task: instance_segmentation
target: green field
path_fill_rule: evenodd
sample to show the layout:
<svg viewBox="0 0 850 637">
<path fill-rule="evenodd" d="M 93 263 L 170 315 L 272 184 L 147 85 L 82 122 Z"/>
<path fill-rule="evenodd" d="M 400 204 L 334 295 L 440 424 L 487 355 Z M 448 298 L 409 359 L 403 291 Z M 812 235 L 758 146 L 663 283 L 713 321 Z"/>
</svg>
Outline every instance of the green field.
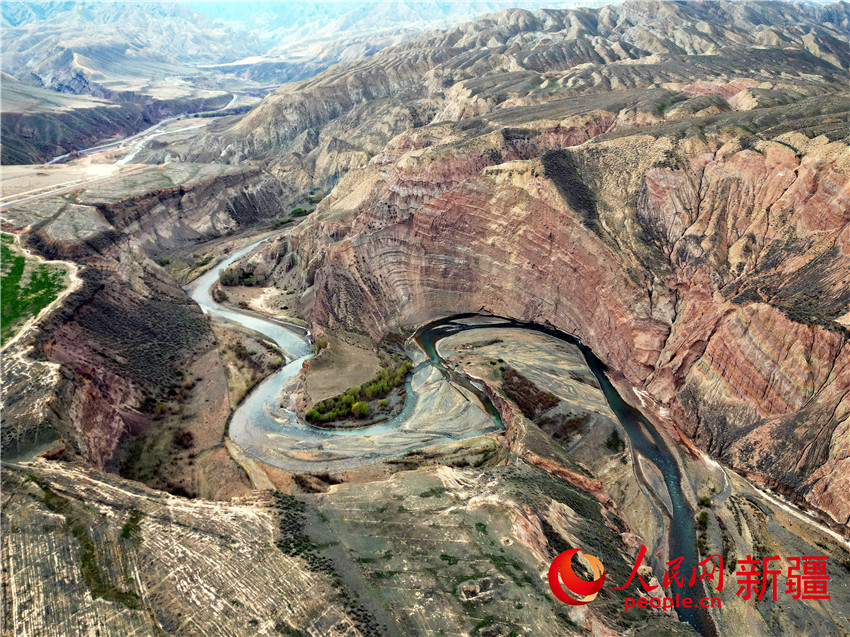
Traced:
<svg viewBox="0 0 850 637">
<path fill-rule="evenodd" d="M 54 300 L 65 284 L 65 270 L 27 259 L 15 249 L 12 235 L 2 234 L 2 253 L 0 259 L 2 266 L 2 288 L 0 292 L 0 343 L 4 344 L 27 319 L 36 315 Z"/>
</svg>

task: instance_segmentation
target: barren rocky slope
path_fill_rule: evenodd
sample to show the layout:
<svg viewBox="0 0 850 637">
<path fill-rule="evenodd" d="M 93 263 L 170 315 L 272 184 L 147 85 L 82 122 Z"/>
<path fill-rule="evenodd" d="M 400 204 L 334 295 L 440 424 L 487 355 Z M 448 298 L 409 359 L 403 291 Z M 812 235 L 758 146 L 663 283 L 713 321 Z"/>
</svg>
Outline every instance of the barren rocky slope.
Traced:
<svg viewBox="0 0 850 637">
<path fill-rule="evenodd" d="M 72 2 L 51 3 L 14 0 L 4 3 L 0 15 L 4 32 L 3 69 L 3 164 L 38 163 L 113 137 L 130 135 L 166 117 L 223 107 L 237 91 L 260 96 L 282 83 L 309 78 L 338 62 L 363 58 L 389 46 L 405 42 L 423 30 L 449 26 L 499 8 L 499 3 L 477 0 L 462 3 L 422 2 L 328 2 L 313 6 L 296 3 L 159 2 L 153 3 Z M 110 108 L 91 109 L 80 106 L 49 110 L 46 105 L 63 99 L 66 94 L 86 95 L 108 100 Z M 41 101 L 37 108 L 21 110 L 8 103 L 13 93 L 25 91 Z M 524 0 L 521 4 L 534 8 L 542 4 L 539 0 Z M 574 4 L 561 1 L 558 7 Z"/>
<path fill-rule="evenodd" d="M 630 3 L 597 11 L 535 12 L 510 11 L 448 32 L 442 37 L 386 51 L 364 62 L 338 66 L 305 83 L 285 87 L 233 127 L 206 139 L 230 161 L 245 155 L 267 157 L 275 175 L 305 187 L 328 186 L 349 170 L 311 220 L 287 240 L 245 266 L 281 286 L 301 285 L 314 324 L 369 332 L 376 339 L 390 328 L 457 311 L 486 311 L 554 325 L 580 336 L 640 396 L 646 410 L 674 434 L 677 426 L 709 452 L 824 511 L 839 525 L 850 519 L 844 464 L 846 460 L 850 350 L 842 317 L 848 310 L 850 290 L 846 66 L 847 4 L 815 9 L 768 4 L 696 3 L 684 5 Z M 805 36 L 789 22 L 794 19 L 810 23 Z"/>
<path fill-rule="evenodd" d="M 846 85 L 848 10 L 846 2 L 824 7 L 778 3 L 751 4 L 704 2 L 681 4 L 657 2 L 629 2 L 596 10 L 508 10 L 446 31 L 424 34 L 405 45 L 388 49 L 372 57 L 336 66 L 309 80 L 283 86 L 243 120 L 209 137 L 202 149 L 192 149 L 190 157 L 236 161 L 267 157 L 277 175 L 294 184 L 332 185 L 348 168 L 361 167 L 398 133 L 428 123 L 458 121 L 514 106 L 537 106 L 567 96 L 615 93 L 626 103 L 639 103 L 626 91 L 651 88 L 675 91 L 650 107 L 661 110 L 685 100 L 677 88 L 701 81 L 738 80 L 747 91 L 730 104 L 723 99 L 740 91 L 684 91 L 684 96 L 701 98 L 677 104 L 668 118 L 792 102 L 801 96 L 831 91 L 835 83 Z M 785 74 L 782 64 L 794 69 Z"/>
</svg>

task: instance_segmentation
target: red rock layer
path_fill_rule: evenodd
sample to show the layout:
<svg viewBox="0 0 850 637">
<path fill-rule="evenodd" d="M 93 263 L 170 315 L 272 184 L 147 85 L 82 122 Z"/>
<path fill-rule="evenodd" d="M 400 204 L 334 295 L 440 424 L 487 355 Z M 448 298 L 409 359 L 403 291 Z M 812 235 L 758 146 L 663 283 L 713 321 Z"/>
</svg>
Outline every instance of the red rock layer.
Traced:
<svg viewBox="0 0 850 637">
<path fill-rule="evenodd" d="M 465 144 L 425 147 L 396 139 L 394 152 L 344 180 L 313 223 L 298 230 L 291 242 L 302 263 L 313 262 L 315 300 L 312 317 L 315 324 L 367 330 L 377 339 L 392 327 L 457 312 L 489 312 L 556 326 L 578 336 L 631 385 L 646 390 L 647 408 L 657 420 L 678 425 L 704 448 L 738 468 L 755 471 L 845 523 L 850 515 L 847 486 L 836 476 L 847 470 L 847 420 L 850 379 L 848 338 L 829 317 L 839 312 L 850 287 L 850 181 L 845 172 L 846 145 L 790 138 L 802 148 L 797 153 L 784 143 L 763 143 L 756 149 L 743 149 L 735 142 L 719 145 L 690 138 L 677 143 L 666 138 L 628 137 L 574 150 L 575 170 L 596 199 L 592 211 L 573 210 L 537 161 L 510 161 L 542 152 L 552 128 L 521 152 L 508 138 L 490 135 Z M 503 163 L 482 169 L 497 155 Z"/>
</svg>

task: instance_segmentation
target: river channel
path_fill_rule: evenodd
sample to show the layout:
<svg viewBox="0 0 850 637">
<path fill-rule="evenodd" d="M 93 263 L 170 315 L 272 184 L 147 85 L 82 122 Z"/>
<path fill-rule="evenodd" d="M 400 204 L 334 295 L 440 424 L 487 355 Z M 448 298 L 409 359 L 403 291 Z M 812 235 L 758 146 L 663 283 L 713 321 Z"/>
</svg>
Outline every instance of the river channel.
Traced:
<svg viewBox="0 0 850 637">
<path fill-rule="evenodd" d="M 211 292 L 222 270 L 263 243 L 259 241 L 242 248 L 198 278 L 191 295 L 205 312 L 242 325 L 262 334 L 274 342 L 286 355 L 286 364 L 258 385 L 234 410 L 227 433 L 233 441 L 264 461 L 291 471 L 345 470 L 400 455 L 406 451 L 432 445 L 444 439 L 457 440 L 502 429 L 499 414 L 480 387 L 446 365 L 438 351 L 438 341 L 452 334 L 481 327 L 527 329 L 545 333 L 578 346 L 599 383 L 609 405 L 629 436 L 632 449 L 655 464 L 662 474 L 673 507 L 669 541 L 670 558 L 684 556 L 680 570 L 687 584 L 681 594 L 697 599 L 706 596 L 701 582 L 687 586 L 692 567 L 699 561 L 693 510 L 683 494 L 681 470 L 668 444 L 652 424 L 622 399 L 606 375 L 604 365 L 586 346 L 569 334 L 537 325 L 493 317 L 481 324 L 469 323 L 470 314 L 436 320 L 419 328 L 409 346 L 408 352 L 417 364 L 406 385 L 407 397 L 402 411 L 394 417 L 366 429 L 346 430 L 327 430 L 315 428 L 301 421 L 286 405 L 287 392 L 304 362 L 312 356 L 311 345 L 294 327 L 223 307 L 212 299 Z M 448 381 L 466 395 L 471 407 L 486 413 L 486 423 L 473 421 L 469 426 L 449 433 L 437 431 L 433 425 L 408 428 L 417 414 L 432 407 L 425 397 L 425 389 L 440 381 Z M 717 634 L 708 613 L 702 609 L 679 608 L 679 616 L 704 636 Z M 443 423 L 458 421 L 457 414 L 449 414 Z"/>
</svg>

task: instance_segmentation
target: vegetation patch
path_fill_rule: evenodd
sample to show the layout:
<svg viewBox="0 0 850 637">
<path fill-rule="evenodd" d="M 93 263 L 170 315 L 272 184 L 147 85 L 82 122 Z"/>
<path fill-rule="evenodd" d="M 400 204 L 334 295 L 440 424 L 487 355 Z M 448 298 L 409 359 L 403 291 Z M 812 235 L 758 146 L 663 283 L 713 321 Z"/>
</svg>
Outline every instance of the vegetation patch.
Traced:
<svg viewBox="0 0 850 637">
<path fill-rule="evenodd" d="M 425 498 L 436 497 L 440 496 L 447 492 L 446 488 L 442 486 L 435 486 L 419 494 L 419 497 Z"/>
<path fill-rule="evenodd" d="M 717 518 L 722 540 L 722 560 L 725 567 L 729 574 L 733 574 L 736 570 L 737 558 L 737 554 L 734 542 L 731 537 L 728 529 L 721 517 Z"/>
<path fill-rule="evenodd" d="M 130 509 L 130 515 L 129 519 L 122 527 L 120 534 L 121 539 L 125 540 L 137 545 L 141 542 L 141 530 L 140 521 L 142 516 L 141 512 L 134 508 Z"/>
<path fill-rule="evenodd" d="M 625 442 L 619 433 L 616 427 L 614 427 L 606 440 L 606 447 L 610 450 L 616 453 L 622 452 L 625 448 Z"/>
<path fill-rule="evenodd" d="M 382 368 L 374 377 L 362 385 L 350 388 L 343 393 L 318 403 L 306 412 L 305 417 L 309 422 L 319 425 L 340 421 L 349 421 L 348 426 L 363 426 L 384 419 L 380 416 L 389 411 L 390 407 L 385 398 L 395 390 L 403 385 L 413 366 L 412 362 L 397 356 L 383 358 Z M 376 416 L 370 423 L 363 423 L 372 413 Z"/>
<path fill-rule="evenodd" d="M 706 511 L 701 511 L 697 517 L 696 522 L 698 547 L 700 554 L 704 555 L 708 553 L 708 538 L 707 534 L 708 522 L 708 515 Z"/>
<path fill-rule="evenodd" d="M 458 561 L 458 557 L 446 554 L 441 554 L 440 559 L 445 562 L 450 566 L 455 565 Z"/>
<path fill-rule="evenodd" d="M 526 571 L 522 562 L 504 555 L 492 554 L 487 556 L 498 570 L 513 581 L 518 587 L 522 587 L 533 582 L 530 576 Z"/>
<path fill-rule="evenodd" d="M 56 299 L 59 293 L 65 286 L 66 270 L 29 260 L 14 249 L 14 240 L 11 235 L 2 234 L 0 262 L 2 262 L 2 283 L 0 311 L 0 343 L 4 343 L 13 336 L 17 328 L 30 317 L 37 316 L 39 312 Z"/>
<path fill-rule="evenodd" d="M 544 391 L 539 388 L 529 379 L 512 367 L 506 366 L 503 371 L 502 388 L 505 393 L 520 409 L 527 418 L 532 419 L 538 414 L 547 411 L 561 402 L 553 393 Z"/>
</svg>

